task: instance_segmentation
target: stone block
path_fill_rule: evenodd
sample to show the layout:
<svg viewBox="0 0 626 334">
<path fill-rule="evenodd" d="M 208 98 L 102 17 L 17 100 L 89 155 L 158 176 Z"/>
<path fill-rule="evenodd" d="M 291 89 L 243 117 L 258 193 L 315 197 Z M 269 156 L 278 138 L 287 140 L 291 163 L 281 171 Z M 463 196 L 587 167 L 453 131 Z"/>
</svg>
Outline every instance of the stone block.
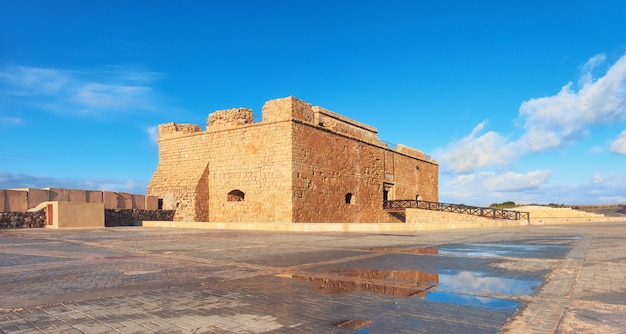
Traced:
<svg viewBox="0 0 626 334">
<path fill-rule="evenodd" d="M 68 189 L 54 188 L 46 188 L 49 192 L 50 197 L 49 201 L 70 201 L 70 192 Z"/>
<path fill-rule="evenodd" d="M 86 228 L 103 227 L 105 226 L 104 213 L 104 203 L 90 203 L 62 202 L 52 201 L 47 203 L 53 207 L 52 216 L 47 219 L 53 224 L 47 224 L 45 228 Z"/>
<path fill-rule="evenodd" d="M 69 191 L 68 189 L 69 196 L 69 200 L 70 202 L 79 203 L 87 203 L 88 201 L 88 192 L 84 190 L 82 190 L 70 189 Z"/>
<path fill-rule="evenodd" d="M 123 193 L 119 192 L 121 193 L 117 193 L 118 202 L 117 204 L 117 208 L 120 209 L 133 209 L 133 195 L 132 195 L 128 193 Z"/>
<path fill-rule="evenodd" d="M 7 206 L 6 199 L 6 191 L 1 189 L 0 190 L 0 212 L 9 212 L 4 208 Z"/>
<path fill-rule="evenodd" d="M 145 196 L 143 195 L 137 195 L 133 194 L 132 196 L 131 194 L 132 202 L 132 209 L 137 210 L 145 210 L 145 201 L 146 203 Z"/>
<path fill-rule="evenodd" d="M 23 212 L 29 209 L 28 204 L 28 191 L 24 190 L 5 190 L 5 205 L 4 212 Z"/>
<path fill-rule="evenodd" d="M 148 210 L 157 210 L 159 209 L 158 205 L 159 201 L 158 197 L 154 196 L 145 196 L 145 209 Z"/>
<path fill-rule="evenodd" d="M 118 207 L 118 194 L 114 192 L 104 191 L 103 192 L 103 200 L 104 208 L 107 209 L 117 209 Z"/>
<path fill-rule="evenodd" d="M 92 203 L 103 203 L 103 192 L 101 191 L 87 191 L 87 195 L 86 193 L 87 198 L 87 202 Z"/>
<path fill-rule="evenodd" d="M 40 203 L 45 202 L 50 200 L 50 191 L 45 189 L 37 189 L 29 188 L 28 191 L 29 208 L 33 208 L 40 204 Z"/>
</svg>

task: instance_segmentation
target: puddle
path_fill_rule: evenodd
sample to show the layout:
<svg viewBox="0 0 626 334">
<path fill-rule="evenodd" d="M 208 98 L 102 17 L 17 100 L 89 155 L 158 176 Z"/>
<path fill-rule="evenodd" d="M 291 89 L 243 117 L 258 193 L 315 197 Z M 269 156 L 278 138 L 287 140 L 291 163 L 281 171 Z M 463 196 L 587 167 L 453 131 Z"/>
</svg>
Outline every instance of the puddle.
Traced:
<svg viewBox="0 0 626 334">
<path fill-rule="evenodd" d="M 579 236 L 554 236 L 552 237 L 548 237 L 548 239 L 565 240 L 579 240 L 583 237 Z"/>
<path fill-rule="evenodd" d="M 369 329 L 372 325 L 372 321 L 367 320 L 355 319 L 347 320 L 338 322 L 334 326 L 338 328 L 348 329 L 355 330 L 352 334 L 362 334 L 369 333 Z"/>
<path fill-rule="evenodd" d="M 160 270 L 135 270 L 133 271 L 124 271 L 123 274 L 127 276 L 146 275 L 152 274 L 159 273 L 162 271 Z"/>
<path fill-rule="evenodd" d="M 439 247 L 439 255 L 463 256 L 476 257 L 508 257 L 531 258 L 560 257 L 560 254 L 565 252 L 568 248 L 567 246 L 557 245 L 528 245 L 520 244 L 498 243 L 475 243 L 469 244 L 448 245 Z"/>
<path fill-rule="evenodd" d="M 368 251 L 377 252 L 403 253 L 423 255 L 435 255 L 439 253 L 438 249 L 434 248 L 411 248 L 389 247 L 381 247 L 379 248 L 365 248 L 364 250 Z"/>
<path fill-rule="evenodd" d="M 314 290 L 324 293 L 335 294 L 343 294 L 360 291 L 393 296 L 424 298 L 426 291 L 435 287 L 438 281 L 438 274 L 429 273 L 418 271 L 396 270 L 333 270 L 322 275 L 302 274 L 290 275 L 294 278 L 311 282 Z M 285 274 L 280 274 L 279 277 L 289 277 Z"/>
<path fill-rule="evenodd" d="M 444 271 L 440 274 L 419 271 L 399 270 L 334 270 L 321 274 L 280 274 L 276 276 L 287 278 L 294 278 L 311 282 L 313 289 L 323 293 L 336 294 L 343 294 L 360 291 L 395 296 L 424 298 L 426 291 L 435 290 L 448 293 L 457 293 L 471 295 L 486 295 L 505 296 L 532 295 L 541 284 L 541 280 L 524 280 L 500 277 L 492 277 L 480 272 L 462 271 Z"/>
<path fill-rule="evenodd" d="M 519 306 L 519 302 L 505 299 L 494 298 L 452 293 L 441 291 L 427 291 L 424 299 L 431 302 L 452 304 L 484 308 L 495 309 L 515 309 Z"/>
<path fill-rule="evenodd" d="M 447 271 L 439 274 L 439 283 L 437 287 L 437 291 L 442 291 L 467 294 L 486 295 L 504 295 L 508 296 L 523 295 L 532 295 L 541 284 L 541 280 L 523 280 L 500 277 L 488 277 L 484 273 L 467 271 Z"/>
</svg>

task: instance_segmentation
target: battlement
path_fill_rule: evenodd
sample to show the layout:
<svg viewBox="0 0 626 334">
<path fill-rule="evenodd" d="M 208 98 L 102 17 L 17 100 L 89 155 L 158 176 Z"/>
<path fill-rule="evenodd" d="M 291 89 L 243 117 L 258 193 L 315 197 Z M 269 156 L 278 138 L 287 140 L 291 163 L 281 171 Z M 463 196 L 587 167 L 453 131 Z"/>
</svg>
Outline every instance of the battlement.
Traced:
<svg viewBox="0 0 626 334">
<path fill-rule="evenodd" d="M 311 104 L 291 96 L 287 97 L 268 101 L 265 103 L 262 109 L 263 122 L 272 122 L 285 121 L 294 119 L 313 124 L 314 118 L 314 113 Z"/>
<path fill-rule="evenodd" d="M 223 130 L 237 127 L 239 126 L 253 123 L 253 114 L 252 110 L 245 108 L 234 108 L 230 109 L 224 110 L 219 110 L 212 113 L 208 116 L 207 123 L 207 132 Z"/>
<path fill-rule="evenodd" d="M 172 122 L 164 124 L 160 124 L 158 127 L 159 136 L 162 138 L 164 137 L 180 135 L 189 134 L 198 132 L 202 132 L 200 128 L 197 124 L 179 124 Z"/>
<path fill-rule="evenodd" d="M 292 96 L 267 101 L 262 108 L 262 123 L 271 123 L 296 120 L 332 132 L 348 136 L 362 141 L 385 146 L 378 137 L 376 128 L 349 118 L 319 106 L 314 106 Z M 213 132 L 232 129 L 247 125 L 254 124 L 254 115 L 251 109 L 241 107 L 216 111 L 208 115 L 206 126 L 206 132 Z M 159 134 L 161 138 L 169 138 L 201 132 L 199 125 L 193 124 L 179 124 L 173 122 L 159 125 Z"/>
</svg>

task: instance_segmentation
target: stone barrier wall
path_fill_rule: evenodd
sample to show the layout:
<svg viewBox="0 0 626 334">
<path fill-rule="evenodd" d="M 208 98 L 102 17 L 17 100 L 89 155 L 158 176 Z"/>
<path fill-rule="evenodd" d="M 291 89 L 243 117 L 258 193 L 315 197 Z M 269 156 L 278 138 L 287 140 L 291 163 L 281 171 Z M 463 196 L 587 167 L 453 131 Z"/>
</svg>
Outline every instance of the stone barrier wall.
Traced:
<svg viewBox="0 0 626 334">
<path fill-rule="evenodd" d="M 33 212 L 0 212 L 0 229 L 17 228 L 44 228 L 46 221 L 46 215 L 44 210 Z"/>
<path fill-rule="evenodd" d="M 174 214 L 175 210 L 145 210 L 123 209 L 105 209 L 105 227 L 128 226 L 140 226 L 142 221 L 173 221 Z"/>
<path fill-rule="evenodd" d="M 144 210 L 122 209 L 105 209 L 105 227 L 124 226 L 131 226 L 140 225 L 142 221 L 173 221 L 174 210 Z M 23 228 L 41 228 L 45 227 L 46 221 L 46 215 L 45 210 L 31 212 L 0 212 L 0 229 Z"/>
<path fill-rule="evenodd" d="M 18 189 L 0 190 L 0 212 L 23 212 L 35 207 L 42 202 L 51 201 L 82 203 L 104 203 L 105 209 L 122 209 L 153 210 L 158 209 L 158 198 L 149 196 L 117 192 L 81 190 L 71 189 L 49 188 L 42 189 L 25 188 Z"/>
<path fill-rule="evenodd" d="M 442 224 L 446 224 L 457 223 L 461 225 L 465 223 L 482 223 L 489 224 L 499 222 L 523 225 L 528 225 L 528 221 L 524 219 L 520 220 L 506 220 L 494 219 L 486 217 L 457 213 L 412 208 L 408 208 L 406 211 L 406 223 Z"/>
</svg>

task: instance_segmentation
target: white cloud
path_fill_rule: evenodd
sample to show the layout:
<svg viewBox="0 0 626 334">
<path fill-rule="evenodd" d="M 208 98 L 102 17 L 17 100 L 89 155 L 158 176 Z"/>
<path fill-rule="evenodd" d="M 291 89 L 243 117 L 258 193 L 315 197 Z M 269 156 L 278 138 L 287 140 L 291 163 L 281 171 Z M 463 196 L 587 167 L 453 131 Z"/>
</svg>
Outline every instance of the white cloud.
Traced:
<svg viewBox="0 0 626 334">
<path fill-rule="evenodd" d="M 583 73 L 579 81 L 580 89 L 576 91 L 571 82 L 566 85 L 554 96 L 531 99 L 522 103 L 520 107 L 520 117 L 524 119 L 524 127 L 526 131 L 519 141 L 520 146 L 529 151 L 540 151 L 564 146 L 587 135 L 592 125 L 612 123 L 623 120 L 626 115 L 626 55 L 623 56 L 610 67 L 604 76 L 597 79 L 593 78 L 591 71 L 606 59 L 604 55 L 599 55 L 590 59 L 583 67 Z"/>
<path fill-rule="evenodd" d="M 5 82 L 8 86 L 7 91 L 12 94 L 25 96 L 34 95 L 40 95 L 55 94 L 60 91 L 72 81 L 64 71 L 53 69 L 19 66 L 10 67 L 0 71 L 0 80 Z"/>
<path fill-rule="evenodd" d="M 474 205 L 486 206 L 492 203 L 514 200 L 521 197 L 519 195 L 529 191 L 534 191 L 540 189 L 546 185 L 551 173 L 549 170 L 538 170 L 525 173 L 505 172 L 501 173 L 491 172 L 483 172 L 450 176 L 445 176 L 440 179 L 441 185 L 441 197 L 444 202 L 463 203 Z"/>
<path fill-rule="evenodd" d="M 158 73 L 138 70 L 133 68 L 114 67 L 90 70 L 73 70 L 14 66 L 0 70 L 0 90 L 10 103 L 18 105 L 26 105 L 45 111 L 51 111 L 75 115 L 94 115 L 137 111 L 154 110 L 159 99 L 159 95 L 152 86 L 160 76 Z"/>
<path fill-rule="evenodd" d="M 149 135 L 150 139 L 153 143 L 157 143 L 159 135 L 157 126 L 152 126 L 147 128 L 147 131 Z"/>
<path fill-rule="evenodd" d="M 125 192 L 135 194 L 145 194 L 147 187 L 147 183 L 140 181 L 129 179 L 107 178 L 61 178 L 29 175 L 4 172 L 0 171 L 0 189 L 21 188 L 47 188 L 45 187 L 72 189 L 89 190 L 97 190 L 119 192 Z"/>
<path fill-rule="evenodd" d="M 20 124 L 24 121 L 20 118 L 14 117 L 8 117 L 0 116 L 0 124 L 4 123 L 7 124 L 11 124 L 15 125 Z"/>
<path fill-rule="evenodd" d="M 604 76 L 595 80 L 591 72 L 606 60 L 606 55 L 600 54 L 589 59 L 582 67 L 583 72 L 579 81 L 580 89 L 576 91 L 572 83 L 568 83 L 554 96 L 531 99 L 522 103 L 519 110 L 519 118 L 523 123 L 524 132 L 518 139 L 512 140 L 501 133 L 492 131 L 481 134 L 486 126 L 486 121 L 479 123 L 468 136 L 451 143 L 446 148 L 434 150 L 433 155 L 440 161 L 442 170 L 454 173 L 468 173 L 484 167 L 499 166 L 506 166 L 527 153 L 559 148 L 580 139 L 588 134 L 592 125 L 615 123 L 626 119 L 626 55 L 622 56 L 609 68 Z M 622 135 L 613 142 L 611 152 L 626 154 L 626 135 Z"/>
<path fill-rule="evenodd" d="M 484 187 L 488 190 L 500 192 L 511 191 L 520 191 L 538 188 L 544 184 L 551 174 L 551 171 L 547 170 L 537 170 L 522 174 L 509 171 L 501 174 L 493 174 L 486 178 L 483 182 Z"/>
<path fill-rule="evenodd" d="M 439 161 L 442 167 L 447 170 L 457 173 L 467 172 L 482 167 L 494 165 L 505 165 L 515 158 L 517 154 L 516 149 L 509 142 L 507 138 L 496 132 L 490 131 L 480 135 L 486 125 L 486 121 L 478 124 L 469 135 L 461 139 L 450 144 L 446 148 L 436 150 L 432 153 Z"/>
<path fill-rule="evenodd" d="M 553 184 L 549 182 L 552 172 L 547 170 L 538 170 L 525 173 L 514 173 L 510 172 L 500 173 L 482 172 L 471 174 L 441 176 L 440 181 L 440 202 L 463 203 L 470 205 L 487 206 L 493 203 L 499 203 L 507 201 L 511 201 L 521 204 L 547 204 L 552 203 L 573 205 L 626 203 L 626 195 L 624 191 L 626 187 L 626 175 L 619 174 L 605 175 L 597 172 L 587 179 L 577 183 Z"/>
<path fill-rule="evenodd" d="M 87 83 L 76 90 L 73 99 L 76 103 L 90 109 L 99 109 L 97 110 L 108 109 L 113 110 L 121 108 L 148 109 L 153 108 L 152 103 L 148 102 L 153 94 L 152 90 L 149 87 L 121 85 L 115 85 L 95 83 Z"/>
<path fill-rule="evenodd" d="M 611 146 L 610 148 L 611 152 L 619 154 L 626 154 L 626 129 L 619 134 L 619 135 L 613 142 L 612 140 Z"/>
</svg>

